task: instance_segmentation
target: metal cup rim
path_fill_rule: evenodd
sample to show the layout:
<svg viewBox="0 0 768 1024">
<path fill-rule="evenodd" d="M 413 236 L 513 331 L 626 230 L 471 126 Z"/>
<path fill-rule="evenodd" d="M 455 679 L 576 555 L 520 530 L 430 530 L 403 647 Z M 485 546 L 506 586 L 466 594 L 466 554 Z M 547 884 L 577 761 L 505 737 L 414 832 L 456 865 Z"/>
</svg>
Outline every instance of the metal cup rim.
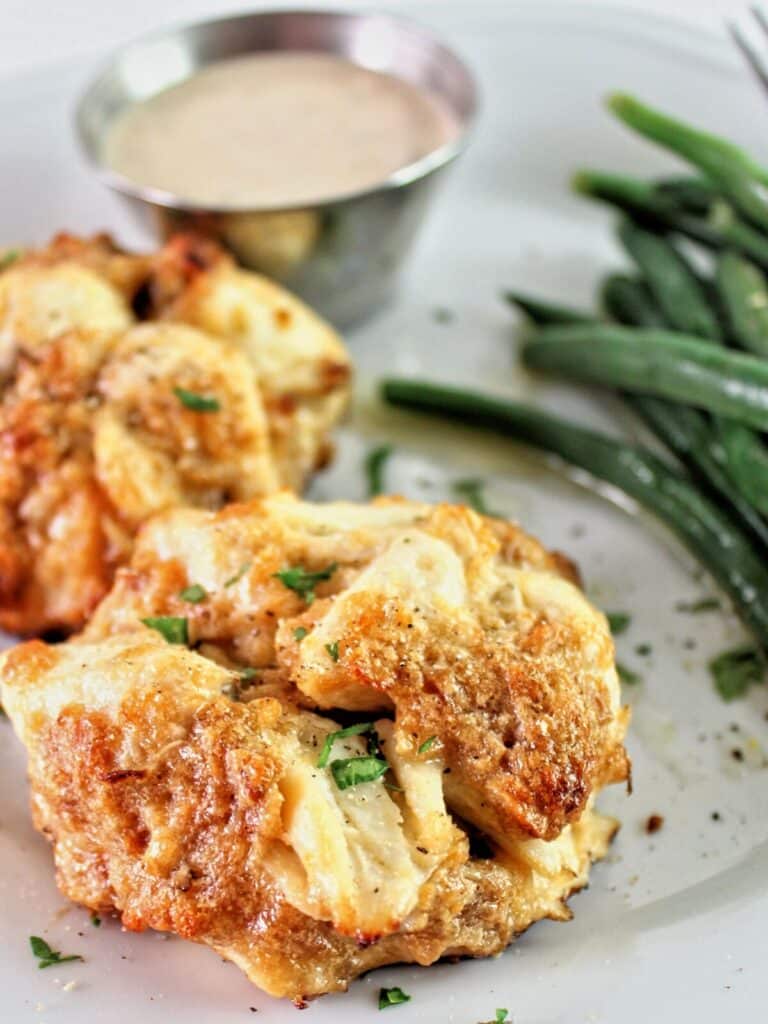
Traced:
<svg viewBox="0 0 768 1024">
<path fill-rule="evenodd" d="M 207 215 L 264 214 L 311 209 L 320 211 L 404 188 L 426 177 L 455 160 L 466 148 L 470 140 L 479 105 L 477 82 L 466 62 L 432 29 L 407 16 L 388 12 L 359 12 L 336 8 L 276 8 L 268 10 L 239 13 L 215 18 L 180 22 L 172 26 L 142 34 L 113 50 L 79 95 L 75 109 L 75 127 L 79 146 L 90 167 L 101 181 L 118 192 L 151 205 L 191 214 Z M 207 205 L 185 199 L 168 190 L 141 185 L 110 167 L 90 140 L 86 124 L 86 115 L 96 90 L 126 54 L 152 42 L 172 39 L 186 32 L 200 29 L 212 31 L 237 22 L 297 17 L 322 17 L 350 21 L 385 21 L 421 36 L 425 42 L 441 51 L 461 71 L 467 91 L 465 112 L 457 112 L 461 130 L 455 138 L 394 172 L 387 178 L 372 186 L 315 200 L 267 205 L 235 204 Z M 177 81 L 181 81 L 212 61 L 205 61 Z M 98 137 L 100 143 L 104 136 L 103 130 Z"/>
</svg>

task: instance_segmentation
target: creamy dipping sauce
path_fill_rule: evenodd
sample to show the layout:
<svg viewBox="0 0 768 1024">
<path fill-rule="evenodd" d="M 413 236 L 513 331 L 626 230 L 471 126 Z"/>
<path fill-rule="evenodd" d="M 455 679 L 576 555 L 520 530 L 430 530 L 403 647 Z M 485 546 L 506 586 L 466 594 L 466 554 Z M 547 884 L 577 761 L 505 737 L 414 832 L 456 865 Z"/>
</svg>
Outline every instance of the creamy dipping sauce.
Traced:
<svg viewBox="0 0 768 1024">
<path fill-rule="evenodd" d="M 104 159 L 108 165 L 137 184 L 163 189 L 183 199 L 209 207 L 280 207 L 328 199 L 370 188 L 455 138 L 461 129 L 457 118 L 440 99 L 392 75 L 367 70 L 333 55 L 292 51 L 250 55 L 215 63 L 120 115 L 105 140 Z"/>
</svg>

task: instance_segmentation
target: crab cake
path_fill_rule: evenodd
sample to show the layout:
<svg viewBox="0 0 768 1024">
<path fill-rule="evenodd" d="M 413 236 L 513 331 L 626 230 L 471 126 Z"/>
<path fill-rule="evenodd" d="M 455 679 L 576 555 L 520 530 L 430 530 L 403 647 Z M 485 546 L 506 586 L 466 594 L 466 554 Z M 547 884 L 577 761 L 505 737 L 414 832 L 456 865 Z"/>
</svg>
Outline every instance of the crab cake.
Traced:
<svg viewBox="0 0 768 1024">
<path fill-rule="evenodd" d="M 604 855 L 617 825 L 593 808 L 602 786 L 627 779 L 628 763 L 623 744 L 628 712 L 621 708 L 613 645 L 605 617 L 583 597 L 574 568 L 513 525 L 460 507 L 381 499 L 367 505 L 305 503 L 282 493 L 214 513 L 184 508 L 162 513 L 143 526 L 130 561 L 82 635 L 56 648 L 34 641 L 8 652 L 0 664 L 3 703 L 28 751 L 36 824 L 52 842 L 60 887 L 67 896 L 91 908 L 118 911 L 127 927 L 168 930 L 211 946 L 271 994 L 297 999 L 343 988 L 364 970 L 400 961 L 428 964 L 444 956 L 492 956 L 540 917 L 568 919 L 567 897 L 586 883 L 591 863 Z"/>
<path fill-rule="evenodd" d="M 147 293 L 170 256 L 136 257 L 121 253 L 103 236 L 88 241 L 60 235 L 46 250 L 30 253 L 0 272 L 0 628 L 23 634 L 79 628 L 110 585 L 116 568 L 129 557 L 135 531 L 151 513 L 181 504 L 216 509 L 231 500 L 244 500 L 289 485 L 297 487 L 329 457 L 328 432 L 346 404 L 350 369 L 347 356 L 336 334 L 304 306 L 284 328 L 273 311 L 281 300 L 292 311 L 296 300 L 280 289 L 234 269 L 230 260 L 213 247 L 223 278 L 209 289 L 212 302 L 228 291 L 224 268 L 256 291 L 248 303 L 252 324 L 246 339 L 208 330 L 166 310 L 162 319 L 148 320 Z M 322 376 L 322 396 L 309 384 Z M 256 324 L 260 310 L 266 326 Z"/>
</svg>

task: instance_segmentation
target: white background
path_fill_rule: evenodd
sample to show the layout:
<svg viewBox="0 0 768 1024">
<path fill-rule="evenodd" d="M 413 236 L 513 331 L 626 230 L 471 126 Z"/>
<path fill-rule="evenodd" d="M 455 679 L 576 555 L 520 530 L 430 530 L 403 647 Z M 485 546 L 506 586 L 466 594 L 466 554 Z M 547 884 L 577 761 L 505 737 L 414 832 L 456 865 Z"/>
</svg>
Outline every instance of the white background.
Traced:
<svg viewBox="0 0 768 1024">
<path fill-rule="evenodd" d="M 291 6 L 296 7 L 348 6 L 359 8 L 387 8 L 387 0 L 296 0 L 292 3 L 271 0 L 0 0 L 0 75 L 81 56 L 91 57 L 147 30 L 171 23 L 259 7 Z M 718 30 L 726 16 L 740 15 L 746 21 L 747 5 L 735 0 L 631 0 L 602 0 L 606 6 L 654 11 Z M 411 14 L 428 18 L 430 9 L 439 6 L 444 0 L 413 0 Z M 500 7 L 513 5 L 514 0 L 497 0 Z M 582 0 L 570 0 L 577 7 Z"/>
</svg>

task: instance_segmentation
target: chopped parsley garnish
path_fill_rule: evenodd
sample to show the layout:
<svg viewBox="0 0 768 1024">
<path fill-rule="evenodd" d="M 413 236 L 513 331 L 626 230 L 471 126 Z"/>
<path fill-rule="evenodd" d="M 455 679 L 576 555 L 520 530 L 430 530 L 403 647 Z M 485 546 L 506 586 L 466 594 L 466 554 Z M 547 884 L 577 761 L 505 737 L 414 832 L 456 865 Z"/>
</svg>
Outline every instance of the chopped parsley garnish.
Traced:
<svg viewBox="0 0 768 1024">
<path fill-rule="evenodd" d="M 635 652 L 640 656 L 645 657 L 649 656 L 652 652 L 652 646 L 647 643 L 640 643 L 635 648 Z"/>
<path fill-rule="evenodd" d="M 325 649 L 332 661 L 338 662 L 339 658 L 338 640 L 333 642 L 325 644 Z"/>
<path fill-rule="evenodd" d="M 21 254 L 21 250 L 17 249 L 12 249 L 5 252 L 0 258 L 0 271 L 6 269 L 20 258 Z"/>
<path fill-rule="evenodd" d="M 258 674 L 257 669 L 250 667 L 246 667 L 238 671 L 238 675 L 237 679 L 231 679 L 222 684 L 219 691 L 225 696 L 234 702 L 241 702 L 243 691 L 249 689 L 252 682 Z"/>
<path fill-rule="evenodd" d="M 287 567 L 272 575 L 278 579 L 287 587 L 303 597 L 307 605 L 311 605 L 315 599 L 314 589 L 318 582 L 329 580 L 338 567 L 338 563 L 333 562 L 324 569 L 314 572 L 307 571 L 301 566 Z"/>
<path fill-rule="evenodd" d="M 693 614 L 720 609 L 721 605 L 720 601 L 715 597 L 710 597 L 691 602 L 680 601 L 675 606 L 675 611 Z"/>
<path fill-rule="evenodd" d="M 97 913 L 93 912 L 91 915 L 90 920 L 92 926 L 97 928 L 100 927 L 102 922 L 100 917 Z"/>
<path fill-rule="evenodd" d="M 642 677 L 637 673 L 618 661 L 616 665 L 617 672 L 622 683 L 628 685 L 635 685 L 642 682 Z"/>
<path fill-rule="evenodd" d="M 495 1020 L 496 1024 L 503 1024 L 507 1021 L 509 1012 L 506 1008 L 497 1008 L 495 1012 Z"/>
<path fill-rule="evenodd" d="M 368 496 L 373 497 L 382 493 L 384 489 L 384 474 L 385 466 L 393 451 L 393 447 L 387 443 L 370 450 L 365 459 L 364 465 L 368 484 Z"/>
<path fill-rule="evenodd" d="M 252 566 L 252 561 L 248 561 L 241 564 L 237 572 L 224 583 L 224 587 L 227 588 L 232 586 L 239 582 Z"/>
<path fill-rule="evenodd" d="M 204 600 L 208 595 L 204 587 L 200 584 L 196 583 L 186 587 L 179 592 L 179 597 L 186 602 L 196 604 Z"/>
<path fill-rule="evenodd" d="M 381 988 L 379 992 L 378 1006 L 379 1010 L 405 1003 L 411 1000 L 411 996 L 406 993 L 399 987 L 394 987 L 390 988 Z"/>
<path fill-rule="evenodd" d="M 323 768 L 326 766 L 332 750 L 333 745 L 336 740 L 355 735 L 359 735 L 372 732 L 375 725 L 371 722 L 366 722 L 349 726 L 340 730 L 334 731 L 326 736 L 320 755 L 317 762 L 317 768 Z"/>
<path fill-rule="evenodd" d="M 29 940 L 31 949 L 33 954 L 38 960 L 38 968 L 43 969 L 51 966 L 73 961 L 83 961 L 83 957 L 79 955 L 63 955 L 58 951 L 53 950 L 45 940 L 37 936 L 30 936 Z"/>
<path fill-rule="evenodd" d="M 436 322 L 442 324 L 452 323 L 455 314 L 449 309 L 445 307 L 438 307 L 433 312 L 433 317 Z"/>
<path fill-rule="evenodd" d="M 295 628 L 293 632 L 294 639 L 298 642 L 300 642 L 308 635 L 308 631 L 304 626 L 300 626 Z"/>
<path fill-rule="evenodd" d="M 142 618 L 141 622 L 150 628 L 160 633 L 168 643 L 188 645 L 189 640 L 188 633 L 188 621 L 186 617 L 164 616 Z"/>
<path fill-rule="evenodd" d="M 418 748 L 418 753 L 423 754 L 429 751 L 437 740 L 437 736 L 433 735 L 425 740 Z"/>
<path fill-rule="evenodd" d="M 174 387 L 174 393 L 181 403 L 183 405 L 190 410 L 198 412 L 212 412 L 219 411 L 221 406 L 219 400 L 212 396 L 203 395 L 186 389 L 182 387 Z"/>
<path fill-rule="evenodd" d="M 492 515 L 486 503 L 483 492 L 485 486 L 483 481 L 475 478 L 469 478 L 456 481 L 452 486 L 454 493 L 473 509 L 480 514 L 485 515 Z"/>
<path fill-rule="evenodd" d="M 615 636 L 624 633 L 629 626 L 631 621 L 631 617 L 628 613 L 620 612 L 614 612 L 612 613 L 606 613 L 606 615 L 611 633 Z"/>
<path fill-rule="evenodd" d="M 764 657 L 757 647 L 746 644 L 723 652 L 710 662 L 709 667 L 717 691 L 726 702 L 743 696 L 752 684 L 761 682 L 764 678 L 766 670 L 766 663 Z"/>
<path fill-rule="evenodd" d="M 330 763 L 330 768 L 337 786 L 341 790 L 377 780 L 387 772 L 389 768 L 388 763 L 380 758 L 372 755 L 335 760 Z"/>
</svg>

